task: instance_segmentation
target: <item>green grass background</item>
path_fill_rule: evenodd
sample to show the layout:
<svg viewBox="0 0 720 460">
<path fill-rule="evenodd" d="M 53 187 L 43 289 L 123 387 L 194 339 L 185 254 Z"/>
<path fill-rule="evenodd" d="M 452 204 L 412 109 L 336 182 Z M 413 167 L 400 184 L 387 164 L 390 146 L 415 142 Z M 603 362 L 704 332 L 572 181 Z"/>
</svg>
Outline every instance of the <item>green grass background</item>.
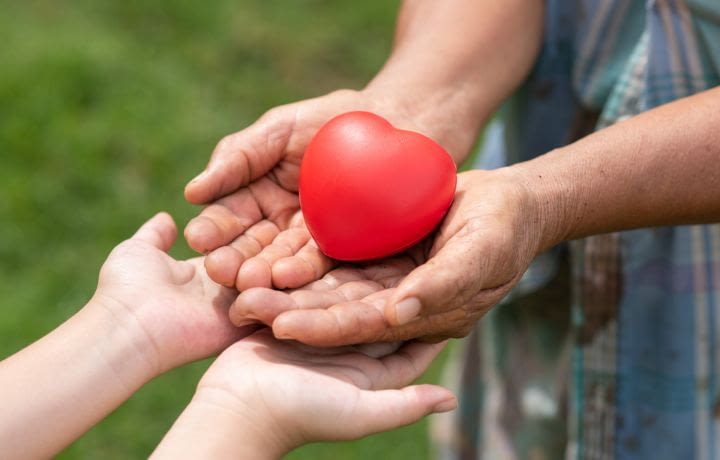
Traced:
<svg viewBox="0 0 720 460">
<path fill-rule="evenodd" d="M 0 356 L 7 356 L 53 328 L 83 305 L 93 291 L 99 266 L 113 246 L 130 235 L 139 224 L 159 210 L 168 210 L 182 227 L 198 210 L 183 201 L 182 186 L 204 166 L 214 145 L 223 135 L 240 129 L 273 106 L 344 87 L 359 88 L 374 74 L 389 51 L 397 0 L 304 0 L 282 1 L 240 0 L 195 1 L 79 0 L 69 3 L 46 0 L 0 0 L 0 311 Z M 146 386 L 139 393 L 60 456 L 66 459 L 96 458 L 119 459 L 147 456 L 191 396 L 195 384 L 209 360 L 171 372 Z M 426 422 L 354 443 L 309 445 L 290 456 L 296 459 L 427 458 Z M 192 255 L 182 240 L 172 252 L 178 258 Z M 425 379 L 437 380 L 439 363 Z"/>
</svg>

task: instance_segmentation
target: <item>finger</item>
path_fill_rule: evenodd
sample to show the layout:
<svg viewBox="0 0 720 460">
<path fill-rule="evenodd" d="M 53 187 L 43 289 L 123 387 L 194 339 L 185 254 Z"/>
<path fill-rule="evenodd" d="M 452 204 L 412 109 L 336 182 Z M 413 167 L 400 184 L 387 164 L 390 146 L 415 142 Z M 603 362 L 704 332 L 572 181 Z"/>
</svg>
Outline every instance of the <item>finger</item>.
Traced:
<svg viewBox="0 0 720 460">
<path fill-rule="evenodd" d="M 274 286 L 281 289 L 288 288 L 294 288 L 302 286 L 319 279 L 332 269 L 337 262 L 322 253 L 314 240 L 310 239 L 295 255 L 277 260 L 272 267 L 272 281 Z"/>
<path fill-rule="evenodd" d="M 322 309 L 351 301 L 363 299 L 368 296 L 387 295 L 381 293 L 387 287 L 396 285 L 402 274 L 409 272 L 413 265 L 409 258 L 395 258 L 362 268 L 347 267 L 346 266 L 330 271 L 323 278 L 297 290 L 287 293 L 255 288 L 246 289 L 238 296 L 231 309 L 231 319 L 237 324 L 246 323 L 248 319 L 262 322 L 269 325 L 273 323 L 276 317 L 286 311 L 308 309 Z"/>
<path fill-rule="evenodd" d="M 288 191 L 266 176 L 205 208 L 200 215 L 189 222 L 185 232 L 186 238 L 193 249 L 204 253 L 230 243 L 250 227 L 265 218 L 275 224 L 279 229 L 283 230 L 288 228 L 299 209 L 298 195 Z"/>
<path fill-rule="evenodd" d="M 294 254 L 307 242 L 310 237 L 306 229 L 302 228 L 291 228 L 284 231 L 280 232 L 270 245 L 264 247 L 260 253 L 244 262 L 240 268 L 237 276 L 236 285 L 237 289 L 241 291 L 254 287 L 272 287 L 272 266 L 276 261 Z"/>
<path fill-rule="evenodd" d="M 141 226 L 132 237 L 132 239 L 145 242 L 165 252 L 171 248 L 177 236 L 177 228 L 171 216 L 168 213 L 162 212 L 157 214 Z"/>
<path fill-rule="evenodd" d="M 369 384 L 365 389 L 379 390 L 402 387 L 411 383 L 420 377 L 443 348 L 446 343 L 431 344 L 416 342 L 411 342 L 402 346 L 399 350 L 380 359 L 359 360 L 357 354 L 351 353 L 334 358 L 337 364 L 343 363 L 361 370 L 369 380 Z M 325 362 L 332 362 L 331 358 L 324 358 Z M 354 349 L 359 348 L 355 345 Z"/>
<path fill-rule="evenodd" d="M 229 246 L 224 246 L 213 251 L 204 258 L 205 269 L 209 277 L 215 282 L 226 287 L 234 287 L 237 274 L 239 268 L 244 259 L 240 253 Z"/>
<path fill-rule="evenodd" d="M 269 245 L 279 232 L 278 226 L 269 221 L 263 220 L 248 229 L 245 233 L 236 238 L 230 245 L 221 247 L 210 253 L 205 259 L 205 266 L 209 276 L 216 282 L 228 287 L 235 287 L 239 269 L 246 260 L 259 254 L 265 246 Z"/>
<path fill-rule="evenodd" d="M 388 355 L 380 359 L 386 370 L 383 374 L 381 383 L 383 388 L 395 388 L 409 384 L 419 378 L 427 369 L 432 362 L 448 343 L 446 342 L 432 344 L 416 342 L 410 342 L 403 346 L 396 352 Z"/>
<path fill-rule="evenodd" d="M 342 284 L 335 289 L 331 290 L 309 290 L 301 289 L 291 292 L 290 295 L 294 300 L 298 309 L 324 308 L 328 308 L 334 305 L 352 301 L 360 300 L 383 291 L 384 287 L 380 284 L 374 281 L 362 279 L 357 281 L 350 281 Z"/>
<path fill-rule="evenodd" d="M 490 287 L 483 285 L 490 266 L 482 256 L 485 252 L 481 240 L 473 235 L 454 236 L 428 261 L 414 270 L 400 282 L 393 296 L 389 301 L 384 312 L 389 323 L 396 326 L 408 324 L 423 315 L 428 315 L 461 307 L 482 289 Z M 492 237 L 486 239 L 492 242 Z"/>
<path fill-rule="evenodd" d="M 326 309 L 292 310 L 282 313 L 276 317 L 272 324 L 273 332 L 278 339 L 293 339 L 309 345 L 323 347 L 347 345 L 392 340 L 383 340 L 390 327 L 382 312 L 385 300 L 381 295 L 374 298 L 338 304 Z"/>
<path fill-rule="evenodd" d="M 453 337 L 461 337 L 467 334 L 472 324 L 468 322 L 467 314 L 462 308 L 423 317 L 404 326 L 393 326 L 388 323 L 383 313 L 385 303 L 394 293 L 394 289 L 387 289 L 371 295 L 361 300 L 338 304 L 326 309 L 292 309 L 278 314 L 272 324 L 273 335 L 280 339 L 292 339 L 315 347 L 333 347 L 365 343 L 402 341 L 428 337 L 432 337 L 435 341 Z"/>
<path fill-rule="evenodd" d="M 216 203 L 204 208 L 198 216 L 189 221 L 185 229 L 185 237 L 190 247 L 201 253 L 206 253 L 230 242 L 250 227 L 262 219 L 262 211 L 249 189 L 244 188 Z"/>
<path fill-rule="evenodd" d="M 347 429 L 352 430 L 348 435 L 352 437 L 362 437 L 375 433 L 387 431 L 416 422 L 428 414 L 451 411 L 457 407 L 457 398 L 448 390 L 439 386 L 425 384 L 411 386 L 398 390 L 362 391 L 355 406 L 356 410 L 351 416 L 351 420 L 347 421 Z"/>
<path fill-rule="evenodd" d="M 369 357 L 379 359 L 394 353 L 398 351 L 403 346 L 403 342 L 376 342 L 378 343 L 361 344 L 353 346 L 353 349 Z"/>
<path fill-rule="evenodd" d="M 331 290 L 339 288 L 341 285 L 355 281 L 373 281 L 386 288 L 395 287 L 402 278 L 412 271 L 416 264 L 408 257 L 395 257 L 393 258 L 380 261 L 376 261 L 364 266 L 355 267 L 345 265 L 330 271 L 319 280 L 311 283 L 297 290 Z"/>
<path fill-rule="evenodd" d="M 345 283 L 367 279 L 366 276 L 361 269 L 353 267 L 344 266 L 331 271 L 320 279 L 298 289 L 299 290 L 331 290 L 336 289 L 340 286 Z"/>
<path fill-rule="evenodd" d="M 249 320 L 258 321 L 271 325 L 277 316 L 287 311 L 305 309 L 321 309 L 328 308 L 334 305 L 354 300 L 359 300 L 376 293 L 382 290 L 382 286 L 372 281 L 363 280 L 345 283 L 333 290 L 314 290 L 304 289 L 288 293 L 265 288 L 251 288 L 241 292 L 230 309 L 231 320 L 237 324 L 245 323 Z"/>
<path fill-rule="evenodd" d="M 294 112 L 289 106 L 269 111 L 255 123 L 247 128 L 223 138 L 217 145 L 205 170 L 188 184 L 185 189 L 185 196 L 188 201 L 195 204 L 203 204 L 219 198 L 249 183 L 266 174 L 283 158 L 292 133 Z"/>
<path fill-rule="evenodd" d="M 302 222 L 302 216 L 299 212 L 300 207 L 298 195 L 295 190 L 290 190 L 284 185 L 266 176 L 256 180 L 250 184 L 247 188 L 253 197 L 263 216 L 274 223 L 282 230 L 295 226 Z M 225 198 L 218 201 L 223 203 Z"/>
<path fill-rule="evenodd" d="M 293 310 L 296 308 L 295 302 L 288 293 L 266 288 L 251 288 L 240 293 L 230 308 L 229 315 L 231 322 L 237 326 L 243 325 L 255 322 L 262 322 L 266 324 L 271 324 L 275 317 L 283 312 Z"/>
</svg>

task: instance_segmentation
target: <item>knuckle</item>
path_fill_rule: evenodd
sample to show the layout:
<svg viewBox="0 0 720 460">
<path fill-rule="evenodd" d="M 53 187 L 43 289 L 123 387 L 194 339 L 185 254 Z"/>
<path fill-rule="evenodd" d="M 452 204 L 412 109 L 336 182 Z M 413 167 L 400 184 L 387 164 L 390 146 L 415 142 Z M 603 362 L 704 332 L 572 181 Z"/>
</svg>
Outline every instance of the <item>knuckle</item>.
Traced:
<svg viewBox="0 0 720 460">
<path fill-rule="evenodd" d="M 115 247 L 111 252 L 111 257 L 133 257 L 141 253 L 139 250 L 138 246 L 134 241 L 126 240 Z"/>
<path fill-rule="evenodd" d="M 439 337 L 448 338 L 461 338 L 467 336 L 474 328 L 478 319 L 483 315 L 476 311 L 475 311 L 462 308 L 451 312 L 442 319 L 442 324 L 436 329 Z"/>
<path fill-rule="evenodd" d="M 488 302 L 487 300 L 483 299 L 481 295 L 478 295 L 469 302 L 462 306 L 461 309 L 463 312 L 463 316 L 465 319 L 473 324 L 481 318 L 496 302 Z"/>
<path fill-rule="evenodd" d="M 259 119 L 266 122 L 274 120 L 282 116 L 283 112 L 288 109 L 286 105 L 279 105 L 281 106 L 276 106 L 266 111 Z"/>
<path fill-rule="evenodd" d="M 472 332 L 475 327 L 476 323 L 472 322 L 474 323 L 469 323 L 459 328 L 453 332 L 454 333 L 450 335 L 452 338 L 462 338 L 467 336 Z"/>
<path fill-rule="evenodd" d="M 255 126 L 261 127 L 265 129 L 286 123 L 288 119 L 293 117 L 289 116 L 293 109 L 291 104 L 287 104 L 283 105 L 277 106 L 268 110 L 260 116 L 255 124 Z"/>
<path fill-rule="evenodd" d="M 231 149 L 234 144 L 234 140 L 236 135 L 235 133 L 227 135 L 220 139 L 220 140 L 216 146 L 215 151 L 217 153 L 224 152 Z"/>
<path fill-rule="evenodd" d="M 338 98 L 353 98 L 357 96 L 357 91 L 349 89 L 336 89 L 327 95 L 333 97 Z"/>
</svg>

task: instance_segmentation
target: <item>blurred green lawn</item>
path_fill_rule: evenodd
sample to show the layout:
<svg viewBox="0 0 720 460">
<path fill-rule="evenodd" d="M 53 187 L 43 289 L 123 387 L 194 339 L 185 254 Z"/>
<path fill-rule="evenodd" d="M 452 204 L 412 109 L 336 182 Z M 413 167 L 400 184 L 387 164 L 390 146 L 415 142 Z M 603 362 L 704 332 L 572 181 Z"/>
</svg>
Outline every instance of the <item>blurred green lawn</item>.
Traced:
<svg viewBox="0 0 720 460">
<path fill-rule="evenodd" d="M 199 210 L 183 202 L 182 189 L 187 180 L 201 170 L 218 138 L 245 126 L 270 107 L 343 87 L 360 87 L 372 76 L 389 50 L 397 1 L 307 0 L 281 1 L 241 0 L 196 1 L 82 0 L 64 4 L 48 0 L 0 0 L 0 295 L 0 356 L 6 356 L 53 328 L 83 305 L 94 289 L 98 268 L 109 250 L 157 210 L 169 210 L 181 226 Z M 208 361 L 179 369 L 153 382 L 62 454 L 61 458 L 130 458 L 146 456 L 182 409 Z M 428 452 L 424 423 L 355 443 L 312 445 L 295 452 L 290 458 L 426 458 Z M 172 252 L 178 258 L 192 255 L 182 240 Z M 438 364 L 427 378 L 437 380 Z"/>
</svg>

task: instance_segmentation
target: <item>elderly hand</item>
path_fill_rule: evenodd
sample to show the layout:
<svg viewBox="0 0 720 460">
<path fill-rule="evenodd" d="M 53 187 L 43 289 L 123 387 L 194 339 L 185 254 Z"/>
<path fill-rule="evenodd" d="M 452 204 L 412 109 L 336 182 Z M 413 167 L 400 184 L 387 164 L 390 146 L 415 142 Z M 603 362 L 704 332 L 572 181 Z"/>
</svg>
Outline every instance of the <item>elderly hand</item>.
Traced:
<svg viewBox="0 0 720 460">
<path fill-rule="evenodd" d="M 231 320 L 238 325 L 256 321 L 271 325 L 277 337 L 294 339 L 312 345 L 323 346 L 382 341 L 392 341 L 420 338 L 435 340 L 466 335 L 482 315 L 505 296 L 522 275 L 543 244 L 540 240 L 541 233 L 536 226 L 540 220 L 536 196 L 507 170 L 466 172 L 459 175 L 455 201 L 438 233 L 423 243 L 404 254 L 390 259 L 358 265 L 345 265 L 330 272 L 319 280 L 296 290 L 285 292 L 256 288 L 242 292 L 230 310 Z M 322 265 L 298 252 L 293 263 L 310 267 L 311 271 L 322 272 Z"/>
<path fill-rule="evenodd" d="M 304 227 L 297 194 L 300 165 L 305 148 L 318 129 L 333 117 L 349 111 L 364 110 L 383 116 L 397 127 L 422 132 L 444 145 L 460 161 L 466 154 L 474 139 L 476 130 L 441 118 L 451 116 L 448 109 L 421 110 L 393 100 L 393 92 L 367 89 L 363 91 L 340 90 L 321 97 L 274 108 L 246 129 L 226 137 L 218 144 L 205 171 L 187 185 L 185 192 L 187 200 L 194 204 L 210 203 L 199 216 L 190 221 L 185 230 L 186 239 L 192 248 L 207 255 L 206 266 L 209 276 L 222 285 L 243 290 L 252 287 L 299 287 L 316 279 L 332 268 L 333 262 L 323 257 Z"/>
</svg>

